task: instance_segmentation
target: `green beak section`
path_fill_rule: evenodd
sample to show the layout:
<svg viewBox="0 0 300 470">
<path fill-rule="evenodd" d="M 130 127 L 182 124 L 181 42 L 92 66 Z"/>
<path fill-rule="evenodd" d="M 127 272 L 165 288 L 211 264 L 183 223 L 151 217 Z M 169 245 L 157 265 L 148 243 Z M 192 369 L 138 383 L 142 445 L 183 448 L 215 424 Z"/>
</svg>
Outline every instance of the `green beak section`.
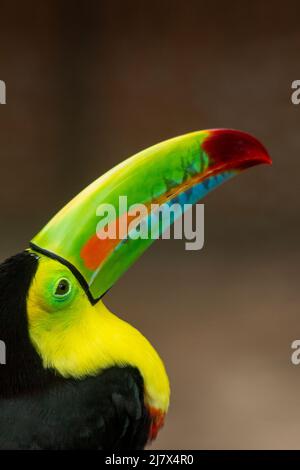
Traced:
<svg viewBox="0 0 300 470">
<path fill-rule="evenodd" d="M 186 205 L 195 203 L 216 187 L 244 169 L 257 164 L 271 162 L 266 150 L 258 141 L 248 134 L 232 130 L 221 129 L 195 132 L 163 142 L 141 152 L 119 164 L 98 179 L 79 194 L 53 218 L 31 242 L 31 247 L 36 251 L 57 259 L 68 266 L 77 276 L 92 302 L 98 301 L 116 281 L 155 240 L 149 236 L 137 237 L 142 224 L 154 223 L 156 236 L 161 235 L 162 227 L 166 228 L 162 219 L 155 214 L 153 203 L 157 207 L 179 205 L 184 213 Z M 143 213 L 137 204 L 145 205 Z M 130 209 L 134 205 L 138 212 Z M 169 222 L 174 222 L 175 216 Z"/>
</svg>

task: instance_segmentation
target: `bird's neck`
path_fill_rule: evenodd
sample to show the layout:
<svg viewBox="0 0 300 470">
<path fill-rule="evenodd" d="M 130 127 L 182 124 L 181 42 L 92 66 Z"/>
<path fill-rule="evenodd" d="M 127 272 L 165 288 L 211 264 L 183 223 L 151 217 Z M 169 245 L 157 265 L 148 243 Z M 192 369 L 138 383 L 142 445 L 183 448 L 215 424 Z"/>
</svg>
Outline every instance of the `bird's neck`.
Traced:
<svg viewBox="0 0 300 470">
<path fill-rule="evenodd" d="M 145 396 L 145 403 L 154 414 L 157 410 L 163 414 L 167 411 L 170 391 L 168 378 L 162 360 L 146 338 L 136 329 L 110 312 L 100 300 L 94 307 L 84 312 L 79 312 L 77 320 L 73 322 L 73 326 L 68 328 L 68 334 L 64 334 L 64 324 L 57 323 L 57 331 L 52 331 L 48 338 L 44 331 L 40 335 L 38 329 L 31 328 L 31 339 L 43 359 L 45 368 L 52 368 L 56 370 L 64 377 L 82 378 L 99 373 L 103 370 L 113 366 L 123 366 L 130 365 L 138 368 L 144 380 Z"/>
<path fill-rule="evenodd" d="M 51 384 L 56 384 L 62 380 L 50 369 L 45 370 L 43 366 L 42 361 L 30 342 L 29 337 L 27 342 L 25 338 L 19 338 L 19 342 L 17 336 L 11 337 L 7 334 L 7 329 L 4 329 L 5 333 L 1 335 L 5 337 L 4 341 L 6 350 L 4 363 L 0 365 L 0 398 L 9 398 L 21 395 L 35 393 L 47 387 Z"/>
<path fill-rule="evenodd" d="M 36 271 L 37 263 L 35 259 L 26 253 L 22 253 L 9 259 L 0 266 L 0 338 L 5 346 L 5 354 L 4 363 L 0 365 L 0 397 L 9 397 L 26 393 L 32 393 L 49 384 L 49 382 L 59 380 L 51 370 L 45 370 L 39 356 L 33 346 L 29 338 L 26 309 L 26 298 L 30 282 Z"/>
</svg>

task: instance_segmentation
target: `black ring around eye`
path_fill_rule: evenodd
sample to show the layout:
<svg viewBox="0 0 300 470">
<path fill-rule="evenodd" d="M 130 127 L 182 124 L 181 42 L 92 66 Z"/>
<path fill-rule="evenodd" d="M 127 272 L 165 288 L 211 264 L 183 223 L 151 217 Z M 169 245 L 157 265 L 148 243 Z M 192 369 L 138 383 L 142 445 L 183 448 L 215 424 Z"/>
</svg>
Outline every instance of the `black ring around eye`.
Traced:
<svg viewBox="0 0 300 470">
<path fill-rule="evenodd" d="M 55 296 L 62 297 L 66 296 L 70 291 L 71 290 L 71 286 L 69 281 L 67 279 L 63 278 L 58 281 L 55 291 Z"/>
</svg>

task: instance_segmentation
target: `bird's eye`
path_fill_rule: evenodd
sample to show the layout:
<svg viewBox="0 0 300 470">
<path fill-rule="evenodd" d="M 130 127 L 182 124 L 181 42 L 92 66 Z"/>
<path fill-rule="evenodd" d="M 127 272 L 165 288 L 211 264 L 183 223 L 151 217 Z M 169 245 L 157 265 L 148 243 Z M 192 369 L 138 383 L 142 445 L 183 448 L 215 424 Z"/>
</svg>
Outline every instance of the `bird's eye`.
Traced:
<svg viewBox="0 0 300 470">
<path fill-rule="evenodd" d="M 54 292 L 55 297 L 62 298 L 66 297 L 70 292 L 71 290 L 71 285 L 69 281 L 67 279 L 63 278 L 56 283 L 56 286 Z"/>
</svg>

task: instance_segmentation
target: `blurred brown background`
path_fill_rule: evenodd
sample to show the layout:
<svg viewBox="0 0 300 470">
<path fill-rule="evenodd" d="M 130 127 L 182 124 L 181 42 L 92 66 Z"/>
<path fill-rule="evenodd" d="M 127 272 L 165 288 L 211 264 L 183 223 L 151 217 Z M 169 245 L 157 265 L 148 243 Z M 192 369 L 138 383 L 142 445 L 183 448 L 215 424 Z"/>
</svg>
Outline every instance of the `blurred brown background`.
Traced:
<svg viewBox="0 0 300 470">
<path fill-rule="evenodd" d="M 300 369 L 290 363 L 291 342 L 300 337 L 299 284 L 300 265 L 299 238 L 300 106 L 291 105 L 291 81 L 300 78 L 300 2 L 176 1 L 126 1 L 72 2 L 0 2 L 0 78 L 7 84 L 7 105 L 0 105 L 1 179 L 0 190 L 1 236 L 0 256 L 4 258 L 24 248 L 32 237 L 63 204 L 100 174 L 133 153 L 159 141 L 193 130 L 215 127 L 234 127 L 253 133 L 267 146 L 274 160 L 273 167 L 257 167 L 235 179 L 207 197 L 205 201 L 206 245 L 201 252 L 186 252 L 183 241 L 158 241 L 107 295 L 106 301 L 111 309 L 137 326 L 155 344 L 165 361 L 172 385 L 171 409 L 165 427 L 152 447 L 175 449 L 252 448 L 300 448 Z"/>
</svg>

